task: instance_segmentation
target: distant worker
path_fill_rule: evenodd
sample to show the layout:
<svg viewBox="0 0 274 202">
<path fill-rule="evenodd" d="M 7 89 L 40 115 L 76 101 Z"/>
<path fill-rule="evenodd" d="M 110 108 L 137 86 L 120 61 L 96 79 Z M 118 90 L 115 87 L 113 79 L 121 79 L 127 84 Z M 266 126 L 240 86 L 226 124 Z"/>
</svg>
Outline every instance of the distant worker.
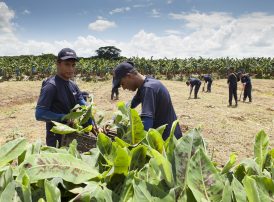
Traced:
<svg viewBox="0 0 274 202">
<path fill-rule="evenodd" d="M 206 82 L 207 84 L 207 91 L 205 92 L 209 92 L 210 94 L 211 90 L 211 86 L 213 81 L 212 78 L 213 77 L 209 74 L 205 74 L 207 75 L 202 75 L 202 79 L 204 80 L 204 85 L 202 91 L 205 91 L 204 89 Z"/>
<path fill-rule="evenodd" d="M 115 88 L 114 80 L 113 78 L 112 84 L 111 99 L 112 100 L 114 100 L 114 96 L 115 94 L 115 99 L 118 100 L 119 98 L 119 90 L 116 86 Z"/>
<path fill-rule="evenodd" d="M 197 99 L 198 97 L 198 92 L 201 85 L 201 81 L 197 78 L 188 78 L 190 79 L 186 82 L 187 86 L 190 86 L 189 100 L 191 97 L 192 92 L 193 90 L 193 86 L 194 88 L 194 99 Z"/>
<path fill-rule="evenodd" d="M 252 95 L 251 97 L 252 86 L 250 76 L 247 74 L 243 74 L 241 71 L 240 74 L 239 74 L 241 82 L 243 86 L 242 87 L 244 92 L 243 97 L 243 102 L 245 102 L 247 97 L 249 98 L 249 102 L 252 102 Z"/>
<path fill-rule="evenodd" d="M 151 128 L 157 129 L 160 126 L 167 124 L 167 125 L 161 137 L 165 140 L 169 137 L 172 125 L 172 124 L 177 118 L 172 104 L 170 95 L 167 89 L 160 81 L 150 77 L 147 77 L 139 73 L 135 68 L 133 62 L 123 62 L 118 65 L 115 69 L 114 74 L 114 87 L 118 88 L 121 86 L 125 89 L 132 91 L 138 91 L 132 100 L 131 104 L 131 108 L 135 108 L 140 104 L 142 104 L 142 108 L 140 116 L 144 125 L 144 129 L 148 130 Z M 174 135 L 177 139 L 181 137 L 182 133 L 178 124 L 175 130 Z"/>
<path fill-rule="evenodd" d="M 232 66 L 229 70 L 229 72 L 227 81 L 229 89 L 229 107 L 232 106 L 232 97 L 234 97 L 235 103 L 235 107 L 237 107 L 237 87 L 238 77 L 236 73 L 235 74 L 234 69 Z"/>
</svg>

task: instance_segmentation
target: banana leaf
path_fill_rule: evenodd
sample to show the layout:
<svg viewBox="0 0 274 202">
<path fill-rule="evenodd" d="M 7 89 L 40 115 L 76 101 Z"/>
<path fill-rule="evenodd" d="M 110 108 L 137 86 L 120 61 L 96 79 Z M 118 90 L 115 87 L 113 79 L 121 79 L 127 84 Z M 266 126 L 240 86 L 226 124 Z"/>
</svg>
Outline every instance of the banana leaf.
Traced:
<svg viewBox="0 0 274 202">
<path fill-rule="evenodd" d="M 16 183 L 15 181 L 11 181 L 5 188 L 3 192 L 1 193 L 0 197 L 0 201 L 3 202 L 8 202 L 21 201 L 16 191 Z"/>
<path fill-rule="evenodd" d="M 116 155 L 114 161 L 114 173 L 118 174 L 122 174 L 127 175 L 128 173 L 131 159 L 127 151 L 127 148 L 122 148 L 119 146 L 118 146 L 116 151 Z"/>
<path fill-rule="evenodd" d="M 187 185 L 191 190 L 195 198 L 198 202 L 207 201 L 221 201 L 222 197 L 222 194 L 224 186 L 225 185 L 222 177 L 218 171 L 208 157 L 207 157 L 202 148 L 200 148 L 194 155 L 190 160 L 188 169 L 187 178 Z"/>
<path fill-rule="evenodd" d="M 265 162 L 266 161 L 266 157 L 268 152 L 269 138 L 263 130 L 256 135 L 254 148 L 254 152 L 255 160 L 259 166 L 261 170 L 262 171 L 263 171 Z"/>
<path fill-rule="evenodd" d="M 226 180 L 222 195 L 222 199 L 221 202 L 232 202 L 233 193 L 232 190 L 232 186 L 231 188 L 229 180 Z"/>
<path fill-rule="evenodd" d="M 131 136 L 129 137 L 130 139 L 131 144 L 135 144 L 138 143 L 145 138 L 146 132 L 144 129 L 144 127 L 140 117 L 138 113 L 135 109 L 130 109 L 130 131 Z"/>
<path fill-rule="evenodd" d="M 45 193 L 47 202 L 61 202 L 61 195 L 60 190 L 56 186 L 46 179 L 44 181 Z"/>
<path fill-rule="evenodd" d="M 24 172 L 29 176 L 31 184 L 32 183 L 42 179 L 46 179 L 55 177 L 59 177 L 67 181 L 75 184 L 79 184 L 91 179 L 99 176 L 98 170 L 93 167 L 93 166 L 86 163 L 81 160 L 74 157 L 70 154 L 56 153 L 44 153 L 32 155 L 21 164 L 20 174 L 18 177 L 19 182 Z"/>
<path fill-rule="evenodd" d="M 27 141 L 23 138 L 18 138 L 18 139 L 11 141 L 7 143 L 0 147 L 0 168 L 8 163 L 13 160 L 20 156 L 26 149 L 27 147 Z"/>
<path fill-rule="evenodd" d="M 146 162 L 147 147 L 146 147 L 143 145 L 138 145 L 138 146 L 134 148 L 130 151 L 131 157 L 130 170 L 139 170 L 143 168 Z"/>
<path fill-rule="evenodd" d="M 150 147 L 156 150 L 160 153 L 162 154 L 164 145 L 164 142 L 161 135 L 160 134 L 156 129 L 149 129 L 149 130 L 146 136 L 147 142 L 148 142 Z"/>
<path fill-rule="evenodd" d="M 193 129 L 195 130 L 191 130 L 181 138 L 180 138 L 175 146 L 173 153 L 174 157 L 174 161 L 170 160 L 170 162 L 173 162 L 172 164 L 173 168 L 173 174 L 177 184 L 180 185 L 184 191 L 186 182 L 188 165 L 190 161 L 190 159 L 199 148 L 204 148 L 204 141 L 199 132 L 197 129 Z"/>
<path fill-rule="evenodd" d="M 242 184 L 233 176 L 233 179 L 231 185 L 233 191 L 233 195 L 236 201 L 239 202 L 246 202 L 246 193 Z"/>
<path fill-rule="evenodd" d="M 70 127 L 65 124 L 60 123 L 53 121 L 51 121 L 55 124 L 50 131 L 54 133 L 55 134 L 59 134 L 64 135 L 72 133 L 78 131 L 75 129 Z"/>
<path fill-rule="evenodd" d="M 244 179 L 243 178 L 243 183 L 247 196 L 249 202 L 264 202 L 262 201 L 261 200 L 259 194 L 258 188 L 256 184 L 256 181 L 252 178 L 251 177 L 246 175 Z"/>
<path fill-rule="evenodd" d="M 151 153 L 154 158 L 153 157 L 152 161 L 156 161 L 155 162 L 159 168 L 161 172 L 161 173 L 164 178 L 166 182 L 169 187 L 173 187 L 174 185 L 174 180 L 172 172 L 172 166 L 170 162 L 162 155 L 156 150 L 152 149 L 151 148 Z"/>
<path fill-rule="evenodd" d="M 232 154 L 231 153 L 228 161 L 224 167 L 223 168 L 221 172 L 221 174 L 225 174 L 225 173 L 229 172 L 229 170 L 233 167 L 236 162 L 236 160 L 237 156 L 233 153 Z"/>
</svg>

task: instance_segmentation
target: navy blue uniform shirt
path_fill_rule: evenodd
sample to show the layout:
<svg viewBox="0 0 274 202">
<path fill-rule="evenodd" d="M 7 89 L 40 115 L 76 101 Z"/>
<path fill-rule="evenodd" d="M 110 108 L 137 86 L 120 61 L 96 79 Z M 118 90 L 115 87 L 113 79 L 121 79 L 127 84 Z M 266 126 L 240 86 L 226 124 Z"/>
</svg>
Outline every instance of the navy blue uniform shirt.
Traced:
<svg viewBox="0 0 274 202">
<path fill-rule="evenodd" d="M 228 83 L 230 87 L 236 87 L 237 85 L 238 78 L 236 74 L 234 73 L 230 73 L 232 74 L 229 74 L 227 82 Z"/>
<path fill-rule="evenodd" d="M 51 77 L 44 81 L 43 81 L 40 94 L 36 108 L 36 114 L 38 109 L 49 111 L 54 113 L 51 117 L 56 117 L 56 121 L 61 121 L 62 116 L 70 112 L 70 111 L 76 104 L 80 104 L 84 100 L 82 94 L 79 89 L 77 85 L 72 81 L 63 80 L 62 78 L 57 75 Z M 49 135 L 52 136 L 50 130 L 54 125 L 45 117 L 41 117 L 41 120 L 46 121 L 47 139 Z M 55 146 L 54 144 L 50 146 Z"/>
<path fill-rule="evenodd" d="M 212 79 L 210 75 L 204 75 L 203 77 L 205 82 L 213 81 L 212 80 Z"/>
<path fill-rule="evenodd" d="M 247 75 L 245 75 L 241 77 L 241 82 L 246 84 L 246 88 L 247 87 L 251 86 L 251 80 L 249 76 Z"/>
<path fill-rule="evenodd" d="M 153 119 L 153 128 L 157 128 L 165 124 L 168 124 L 162 136 L 165 141 L 169 136 L 172 124 L 177 118 L 171 100 L 169 92 L 166 88 L 161 82 L 157 80 L 152 78 L 146 77 L 144 82 L 142 86 L 138 90 L 132 101 L 131 107 L 134 108 L 141 103 L 142 107 L 141 117 L 148 117 Z M 179 138 L 183 135 L 178 124 L 174 133 L 176 138 Z"/>
<path fill-rule="evenodd" d="M 201 83 L 201 81 L 199 79 L 195 78 L 190 78 L 189 80 L 190 84 L 192 87 L 196 85 L 200 85 Z"/>
</svg>

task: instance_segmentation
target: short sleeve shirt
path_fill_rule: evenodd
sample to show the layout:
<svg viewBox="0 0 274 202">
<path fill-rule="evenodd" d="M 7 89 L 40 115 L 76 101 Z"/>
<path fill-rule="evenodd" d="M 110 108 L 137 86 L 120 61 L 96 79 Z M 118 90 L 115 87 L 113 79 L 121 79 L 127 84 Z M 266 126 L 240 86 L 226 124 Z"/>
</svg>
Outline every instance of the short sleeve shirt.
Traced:
<svg viewBox="0 0 274 202">
<path fill-rule="evenodd" d="M 177 118 L 171 100 L 169 93 L 165 86 L 161 82 L 157 80 L 152 78 L 146 77 L 146 78 L 142 86 L 138 90 L 136 94 L 133 99 L 135 104 L 141 103 L 142 105 L 141 117 L 149 117 L 153 119 L 153 128 L 156 128 L 165 124 L 168 124 L 163 134 L 163 139 L 167 139 L 169 135 L 172 124 Z M 178 138 L 182 136 L 182 134 L 179 126 L 177 125 L 174 135 Z"/>
</svg>

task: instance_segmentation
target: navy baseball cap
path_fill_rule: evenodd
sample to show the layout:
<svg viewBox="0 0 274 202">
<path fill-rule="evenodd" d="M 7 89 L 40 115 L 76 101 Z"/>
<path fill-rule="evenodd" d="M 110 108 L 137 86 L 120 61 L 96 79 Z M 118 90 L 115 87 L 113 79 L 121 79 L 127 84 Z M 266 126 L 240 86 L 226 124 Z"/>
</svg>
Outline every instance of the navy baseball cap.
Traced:
<svg viewBox="0 0 274 202">
<path fill-rule="evenodd" d="M 75 51 L 69 48 L 63 48 L 58 54 L 57 59 L 59 60 L 63 60 L 74 59 L 78 61 L 78 58 Z"/>
<path fill-rule="evenodd" d="M 135 69 L 134 67 L 134 63 L 130 61 L 126 61 L 128 62 L 119 63 L 121 64 L 117 65 L 114 71 L 113 80 L 113 84 L 114 88 L 119 88 L 120 86 L 121 79 L 129 73 L 133 71 Z"/>
</svg>

